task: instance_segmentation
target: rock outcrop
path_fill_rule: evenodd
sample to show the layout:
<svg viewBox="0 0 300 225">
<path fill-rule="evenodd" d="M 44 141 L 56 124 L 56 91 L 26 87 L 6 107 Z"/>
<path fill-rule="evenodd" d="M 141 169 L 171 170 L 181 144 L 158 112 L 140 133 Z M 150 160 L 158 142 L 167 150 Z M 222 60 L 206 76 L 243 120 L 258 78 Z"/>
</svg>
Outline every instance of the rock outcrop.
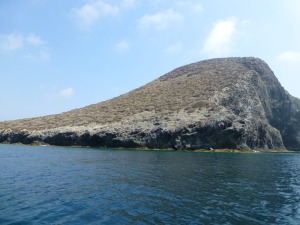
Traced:
<svg viewBox="0 0 300 225">
<path fill-rule="evenodd" d="M 243 58 L 228 58 L 207 60 L 180 67 L 144 86 L 113 99 L 79 109 L 60 114 L 28 119 L 4 122 L 0 123 L 0 143 L 21 143 L 28 144 L 41 143 L 66 146 L 74 145 L 81 146 L 167 149 L 190 150 L 214 148 L 276 150 L 288 149 L 293 150 L 300 150 L 300 100 L 288 94 L 280 84 L 274 74 L 265 62 L 256 58 L 247 57 Z"/>
</svg>

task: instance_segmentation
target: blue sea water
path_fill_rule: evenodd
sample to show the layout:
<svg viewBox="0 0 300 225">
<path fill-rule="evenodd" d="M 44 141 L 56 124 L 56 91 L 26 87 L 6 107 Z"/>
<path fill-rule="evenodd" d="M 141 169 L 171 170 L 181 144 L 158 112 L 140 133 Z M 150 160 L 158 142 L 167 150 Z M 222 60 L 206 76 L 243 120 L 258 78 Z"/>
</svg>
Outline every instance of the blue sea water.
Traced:
<svg viewBox="0 0 300 225">
<path fill-rule="evenodd" d="M 0 145 L 0 224 L 134 224 L 257 224 L 300 224 L 300 153 L 195 153 L 181 152 L 121 150 L 49 147 L 39 147 L 8 145 Z"/>
</svg>

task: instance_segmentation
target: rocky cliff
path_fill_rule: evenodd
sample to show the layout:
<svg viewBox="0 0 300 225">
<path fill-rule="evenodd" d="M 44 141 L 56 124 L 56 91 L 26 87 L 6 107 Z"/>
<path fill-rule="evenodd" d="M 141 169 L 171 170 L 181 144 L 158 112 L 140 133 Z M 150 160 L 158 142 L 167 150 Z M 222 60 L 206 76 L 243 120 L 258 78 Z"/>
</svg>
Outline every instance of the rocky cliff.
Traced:
<svg viewBox="0 0 300 225">
<path fill-rule="evenodd" d="M 113 99 L 79 109 L 60 114 L 28 119 L 4 122 L 0 123 L 0 143 L 22 143 L 26 144 L 41 143 L 67 146 L 71 145 L 105 147 L 152 148 L 190 150 L 215 148 L 276 150 L 282 149 L 300 150 L 300 100 L 289 95 L 280 84 L 274 74 L 265 62 L 256 58 L 246 57 L 248 58 L 228 58 L 207 60 L 180 67 L 137 89 Z"/>
</svg>

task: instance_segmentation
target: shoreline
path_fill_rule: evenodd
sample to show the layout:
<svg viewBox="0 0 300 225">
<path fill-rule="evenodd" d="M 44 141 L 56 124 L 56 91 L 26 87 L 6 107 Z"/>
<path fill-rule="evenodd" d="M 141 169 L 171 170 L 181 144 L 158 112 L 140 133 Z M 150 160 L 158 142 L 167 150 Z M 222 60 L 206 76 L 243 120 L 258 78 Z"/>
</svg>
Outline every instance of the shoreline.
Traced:
<svg viewBox="0 0 300 225">
<path fill-rule="evenodd" d="M 0 145 L 13 145 L 22 146 L 43 147 L 55 147 L 72 148 L 93 149 L 106 150 L 104 149 L 115 150 L 121 150 L 142 151 L 157 151 L 168 152 L 166 151 L 172 152 L 203 153 L 296 153 L 300 152 L 300 151 L 295 151 L 284 149 L 277 150 L 267 149 L 251 149 L 247 150 L 233 149 L 217 149 L 209 150 L 205 149 L 187 150 L 166 149 L 162 149 L 140 148 L 134 148 L 116 147 L 118 148 L 110 147 L 105 147 L 83 146 L 72 145 L 70 146 L 56 145 L 51 145 L 43 143 L 24 144 L 22 143 L 0 143 Z"/>
</svg>

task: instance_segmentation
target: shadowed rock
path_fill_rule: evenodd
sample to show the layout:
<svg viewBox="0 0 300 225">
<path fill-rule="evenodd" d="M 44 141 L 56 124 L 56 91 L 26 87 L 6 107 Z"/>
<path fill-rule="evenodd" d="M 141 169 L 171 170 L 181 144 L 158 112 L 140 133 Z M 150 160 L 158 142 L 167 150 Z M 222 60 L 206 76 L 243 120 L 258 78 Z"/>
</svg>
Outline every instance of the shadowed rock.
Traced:
<svg viewBox="0 0 300 225">
<path fill-rule="evenodd" d="M 230 58 L 206 60 L 180 67 L 144 86 L 113 99 L 86 107 L 55 115 L 0 123 L 0 142 L 30 144 L 39 142 L 54 145 L 70 146 L 70 145 L 103 147 L 152 148 L 190 150 L 216 148 L 245 149 L 281 149 L 300 150 L 300 100 L 289 95 L 280 84 L 271 70 L 265 62 L 256 58 L 248 57 L 244 58 Z"/>
</svg>

